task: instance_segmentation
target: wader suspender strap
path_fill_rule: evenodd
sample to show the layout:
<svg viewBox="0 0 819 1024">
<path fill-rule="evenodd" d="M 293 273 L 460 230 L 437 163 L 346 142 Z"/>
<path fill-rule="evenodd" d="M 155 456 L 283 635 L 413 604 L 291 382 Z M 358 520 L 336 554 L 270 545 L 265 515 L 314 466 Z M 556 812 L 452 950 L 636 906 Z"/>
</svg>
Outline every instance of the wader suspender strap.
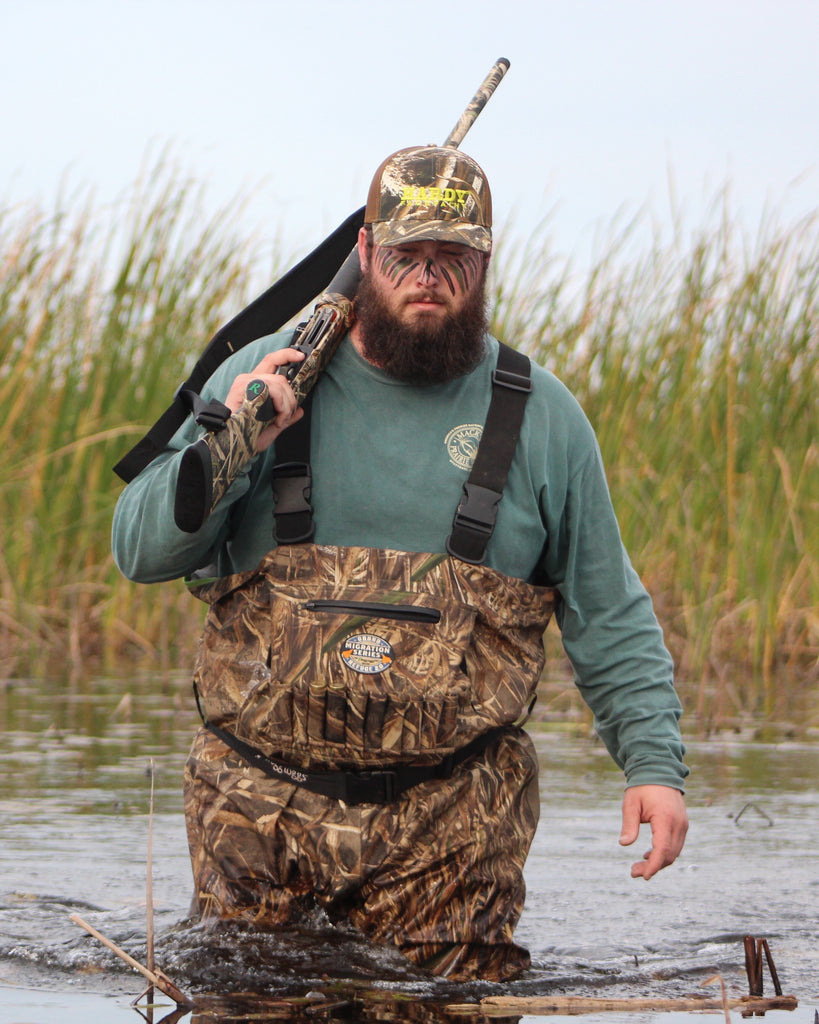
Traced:
<svg viewBox="0 0 819 1024">
<path fill-rule="evenodd" d="M 500 342 L 497 366 L 493 373 L 492 397 L 477 455 L 454 518 L 452 533 L 446 543 L 447 552 L 460 560 L 472 564 L 482 564 L 496 521 L 497 511 L 519 436 L 527 399 L 531 389 L 529 358 Z M 274 497 L 274 536 L 278 544 L 307 542 L 313 535 L 312 507 L 309 502 L 312 481 L 310 465 L 310 394 L 304 406 L 305 412 L 303 418 L 280 435 L 276 442 L 276 463 L 271 471 Z"/>
<path fill-rule="evenodd" d="M 488 542 L 494 530 L 497 512 L 519 436 L 527 399 L 531 391 L 530 362 L 528 357 L 500 342 L 497 366 L 493 374 L 492 398 L 477 454 L 455 515 L 452 532 L 446 543 L 447 552 L 460 560 L 472 564 L 480 564 L 484 561 Z"/>
<path fill-rule="evenodd" d="M 206 402 L 199 397 L 202 386 L 224 360 L 251 342 L 279 330 L 301 311 L 311 300 L 328 286 L 356 243 L 359 229 L 363 223 L 364 211 L 364 206 L 349 217 L 327 238 L 281 278 L 219 330 L 209 343 L 187 379 L 177 388 L 172 404 L 143 437 L 113 468 L 127 484 L 165 449 L 169 440 L 191 412 L 199 424 L 211 430 L 220 428 L 230 413 L 221 402 Z"/>
<path fill-rule="evenodd" d="M 396 800 L 405 792 L 415 786 L 433 779 L 444 780 L 450 778 L 459 765 L 482 752 L 507 731 L 507 727 L 496 727 L 479 736 L 435 765 L 397 765 L 390 769 L 364 770 L 311 771 L 276 761 L 231 733 L 210 723 L 204 714 L 195 682 L 194 693 L 199 713 L 205 727 L 247 762 L 271 778 L 301 786 L 327 797 L 342 801 L 349 805 L 368 803 L 387 804 Z"/>
</svg>

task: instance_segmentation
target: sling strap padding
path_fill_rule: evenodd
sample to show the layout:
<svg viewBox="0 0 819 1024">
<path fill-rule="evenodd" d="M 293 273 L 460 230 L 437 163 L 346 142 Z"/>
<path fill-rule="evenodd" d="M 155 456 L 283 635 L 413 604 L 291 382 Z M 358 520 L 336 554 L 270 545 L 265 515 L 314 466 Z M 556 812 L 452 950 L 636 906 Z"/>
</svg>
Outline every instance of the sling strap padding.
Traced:
<svg viewBox="0 0 819 1024">
<path fill-rule="evenodd" d="M 219 330 L 209 343 L 187 379 L 176 391 L 173 402 L 146 434 L 114 467 L 114 471 L 127 484 L 165 449 L 169 440 L 186 418 L 194 403 L 191 393 L 198 395 L 203 385 L 225 359 L 254 340 L 279 330 L 330 284 L 356 244 L 359 228 L 363 225 L 364 211 L 364 206 L 350 216 L 326 239 L 287 273 Z"/>
</svg>

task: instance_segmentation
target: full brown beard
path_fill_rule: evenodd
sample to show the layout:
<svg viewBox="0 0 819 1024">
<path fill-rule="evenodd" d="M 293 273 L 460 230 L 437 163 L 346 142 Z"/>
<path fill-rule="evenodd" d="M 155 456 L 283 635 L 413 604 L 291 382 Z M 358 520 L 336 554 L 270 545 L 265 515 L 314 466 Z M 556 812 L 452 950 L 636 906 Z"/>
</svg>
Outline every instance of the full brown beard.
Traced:
<svg viewBox="0 0 819 1024">
<path fill-rule="evenodd" d="M 422 320 L 412 324 L 403 323 L 389 308 L 368 271 L 360 282 L 355 302 L 355 314 L 358 322 L 363 353 L 368 360 L 401 382 L 418 385 L 443 383 L 465 375 L 480 363 L 485 353 L 485 334 L 487 327 L 485 276 L 470 292 L 462 309 L 434 323 L 426 323 Z"/>
</svg>

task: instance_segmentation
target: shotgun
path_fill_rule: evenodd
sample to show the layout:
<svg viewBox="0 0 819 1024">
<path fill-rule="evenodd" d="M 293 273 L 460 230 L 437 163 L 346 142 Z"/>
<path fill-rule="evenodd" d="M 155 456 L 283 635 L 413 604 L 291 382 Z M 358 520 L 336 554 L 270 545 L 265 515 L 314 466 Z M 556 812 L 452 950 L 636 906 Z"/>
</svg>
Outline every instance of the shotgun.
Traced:
<svg viewBox="0 0 819 1024">
<path fill-rule="evenodd" d="M 254 380 L 249 387 L 241 408 L 222 422 L 218 421 L 200 440 L 185 449 L 180 464 L 175 497 L 174 516 L 177 527 L 184 532 L 193 533 L 201 528 L 232 482 L 254 455 L 258 437 L 273 415 L 273 409 L 266 384 Z M 290 346 L 304 354 L 305 359 L 278 367 L 277 374 L 285 375 L 292 387 L 298 403 L 302 404 L 352 324 L 354 299 L 361 277 L 358 250 L 356 245 L 318 300 L 309 319 L 298 327 Z M 501 57 L 493 66 L 445 141 L 443 148 L 457 148 L 508 70 L 510 61 Z"/>
</svg>

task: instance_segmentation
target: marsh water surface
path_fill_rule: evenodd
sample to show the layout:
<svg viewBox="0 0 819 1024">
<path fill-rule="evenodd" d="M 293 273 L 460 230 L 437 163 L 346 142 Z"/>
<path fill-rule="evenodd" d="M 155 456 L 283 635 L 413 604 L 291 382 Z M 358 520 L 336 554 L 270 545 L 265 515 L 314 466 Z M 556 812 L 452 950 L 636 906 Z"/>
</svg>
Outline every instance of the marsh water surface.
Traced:
<svg viewBox="0 0 819 1024">
<path fill-rule="evenodd" d="M 767 938 L 783 991 L 799 998 L 796 1011 L 770 1011 L 768 1020 L 812 1024 L 819 1001 L 819 740 L 806 738 L 764 742 L 732 735 L 689 745 L 691 831 L 682 859 L 647 883 L 629 878 L 629 867 L 649 845 L 645 834 L 631 850 L 618 847 L 621 777 L 589 730 L 540 723 L 532 728 L 541 761 L 541 825 L 527 866 L 527 907 L 516 935 L 532 951 L 532 970 L 512 985 L 454 985 L 419 973 L 389 950 L 374 948 L 318 916 L 297 930 L 268 935 L 237 927 L 205 927 L 187 920 L 191 886 L 181 801 L 181 768 L 197 720 L 185 681 L 119 683 L 103 679 L 71 686 L 12 680 L 0 686 L 0 1021 L 10 1024 L 140 1024 L 139 1011 L 130 1005 L 145 987 L 141 976 L 69 920 L 76 913 L 142 963 L 146 955 L 146 866 L 152 765 L 154 774 L 153 887 L 156 962 L 197 1004 L 179 1019 L 190 1024 L 224 1024 L 228 1021 L 298 1019 L 449 1020 L 444 1007 L 494 994 L 677 998 L 719 994 L 719 986 L 701 984 L 719 974 L 731 996 L 746 994 L 743 936 Z M 606 1022 L 673 1019 L 676 1014 L 601 1016 Z M 159 1021 L 174 1008 L 162 997 L 163 1007 L 142 1012 Z M 310 997 L 297 1011 L 282 1001 Z M 765 995 L 774 993 L 767 970 Z"/>
</svg>

